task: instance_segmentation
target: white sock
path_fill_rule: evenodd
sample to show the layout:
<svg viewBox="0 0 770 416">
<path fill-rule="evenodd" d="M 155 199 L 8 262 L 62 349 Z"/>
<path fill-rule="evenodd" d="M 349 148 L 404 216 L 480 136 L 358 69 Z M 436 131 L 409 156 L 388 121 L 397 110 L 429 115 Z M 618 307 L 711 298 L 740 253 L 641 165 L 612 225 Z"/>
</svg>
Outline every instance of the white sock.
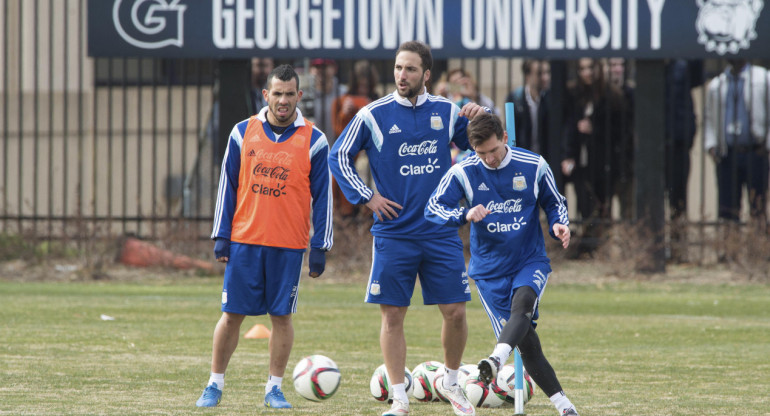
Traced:
<svg viewBox="0 0 770 416">
<path fill-rule="evenodd" d="M 215 373 L 211 372 L 210 378 L 207 384 L 207 387 L 213 384 L 214 383 L 216 383 L 217 387 L 219 390 L 223 390 L 225 385 L 224 378 L 224 373 Z"/>
<path fill-rule="evenodd" d="M 456 369 L 452 370 L 445 366 L 445 374 L 443 382 L 443 387 L 447 389 L 452 386 L 452 385 L 457 384 L 457 378 L 459 370 L 460 369 Z"/>
<path fill-rule="evenodd" d="M 512 353 L 513 349 L 509 344 L 505 343 L 497 343 L 490 357 L 493 357 L 498 359 L 500 363 L 501 368 L 506 362 Z"/>
<path fill-rule="evenodd" d="M 405 383 L 401 383 L 397 384 L 394 384 L 391 386 L 393 390 L 393 396 L 394 400 L 397 400 L 404 403 L 408 403 L 409 401 L 408 397 L 406 393 L 406 387 Z"/>
<path fill-rule="evenodd" d="M 268 380 L 265 387 L 265 393 L 267 393 L 271 391 L 273 386 L 277 386 L 280 390 L 281 389 L 282 383 L 282 377 L 278 377 L 270 375 L 269 374 Z"/>
<path fill-rule="evenodd" d="M 564 393 L 563 391 L 557 393 L 550 397 L 551 402 L 553 403 L 560 414 L 562 414 L 566 410 L 574 407 L 574 406 Z"/>
</svg>

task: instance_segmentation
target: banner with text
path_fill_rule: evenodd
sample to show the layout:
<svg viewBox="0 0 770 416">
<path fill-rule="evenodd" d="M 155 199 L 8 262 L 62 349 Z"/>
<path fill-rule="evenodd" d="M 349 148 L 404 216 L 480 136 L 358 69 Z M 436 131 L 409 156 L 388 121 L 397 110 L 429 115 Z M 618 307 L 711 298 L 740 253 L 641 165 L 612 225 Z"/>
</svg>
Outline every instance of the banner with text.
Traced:
<svg viewBox="0 0 770 416">
<path fill-rule="evenodd" d="M 584 56 L 642 58 L 770 57 L 770 10 L 763 11 L 765 0 L 209 0 L 88 0 L 88 52 L 94 57 L 147 56 L 175 58 L 250 58 L 256 56 L 270 56 L 278 58 L 319 57 L 342 59 L 350 57 L 390 59 L 401 42 L 416 39 L 430 44 L 435 58 L 513 56 L 572 59 Z"/>
</svg>

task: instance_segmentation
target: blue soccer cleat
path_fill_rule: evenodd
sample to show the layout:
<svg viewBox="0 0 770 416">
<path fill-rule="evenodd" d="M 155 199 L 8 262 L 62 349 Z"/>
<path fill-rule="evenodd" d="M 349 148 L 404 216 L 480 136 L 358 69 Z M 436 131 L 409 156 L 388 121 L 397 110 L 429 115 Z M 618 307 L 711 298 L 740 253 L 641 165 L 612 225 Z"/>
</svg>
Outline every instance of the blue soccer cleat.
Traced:
<svg viewBox="0 0 770 416">
<path fill-rule="evenodd" d="M 281 390 L 278 386 L 273 386 L 270 392 L 265 395 L 264 403 L 266 407 L 273 408 L 292 408 L 291 404 L 287 402 Z"/>
<path fill-rule="evenodd" d="M 200 397 L 196 402 L 196 407 L 214 407 L 218 405 L 221 400 L 222 390 L 218 389 L 217 383 L 213 383 L 206 387 L 204 391 Z"/>
</svg>

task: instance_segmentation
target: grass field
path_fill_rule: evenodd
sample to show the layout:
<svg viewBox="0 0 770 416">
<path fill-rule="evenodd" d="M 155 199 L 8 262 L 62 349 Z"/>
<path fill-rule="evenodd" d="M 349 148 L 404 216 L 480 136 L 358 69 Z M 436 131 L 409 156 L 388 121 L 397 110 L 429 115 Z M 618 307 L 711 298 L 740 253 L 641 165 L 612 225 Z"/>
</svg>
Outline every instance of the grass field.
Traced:
<svg viewBox="0 0 770 416">
<path fill-rule="evenodd" d="M 230 365 L 224 399 L 218 409 L 198 409 L 193 406 L 208 377 L 212 332 L 219 315 L 220 277 L 192 278 L 132 283 L 0 283 L 0 415 L 248 415 L 259 414 L 380 415 L 387 407 L 371 398 L 368 389 L 370 374 L 382 361 L 378 344 L 379 308 L 362 303 L 364 282 L 342 284 L 303 279 L 298 313 L 295 317 L 296 339 L 284 388 L 294 411 L 267 410 L 261 405 L 267 369 L 267 341 L 242 339 Z M 551 281 L 542 302 L 539 332 L 546 352 L 565 389 L 582 415 L 770 415 L 770 287 L 763 285 L 729 285 L 677 283 L 635 283 L 570 284 Z M 290 378 L 291 368 L 303 356 L 315 353 L 328 355 L 340 365 L 343 383 L 334 397 L 324 404 L 306 401 L 294 392 Z M 408 367 L 427 360 L 441 360 L 439 341 L 440 315 L 436 307 L 421 306 L 418 294 L 407 317 Z M 464 361 L 474 363 L 493 347 L 492 331 L 475 295 L 468 312 L 470 334 Z M 526 408 L 529 415 L 556 415 L 556 411 L 540 390 Z M 413 403 L 411 415 L 451 415 L 449 405 Z M 512 407 L 476 410 L 478 415 L 511 415 Z M 243 333 L 256 323 L 270 324 L 265 317 L 247 319 L 242 329 Z M 115 318 L 112 322 L 100 319 L 102 313 Z"/>
</svg>

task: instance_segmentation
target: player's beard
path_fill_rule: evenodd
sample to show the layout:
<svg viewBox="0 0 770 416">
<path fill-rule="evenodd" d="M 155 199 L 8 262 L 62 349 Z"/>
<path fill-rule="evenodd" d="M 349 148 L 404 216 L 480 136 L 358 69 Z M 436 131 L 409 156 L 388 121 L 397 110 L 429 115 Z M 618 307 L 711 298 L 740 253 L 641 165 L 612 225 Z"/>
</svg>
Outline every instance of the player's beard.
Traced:
<svg viewBox="0 0 770 416">
<path fill-rule="evenodd" d="M 409 99 L 413 98 L 419 95 L 423 91 L 424 87 L 422 84 L 419 84 L 413 87 L 410 86 L 403 94 L 399 91 L 399 95 L 400 95 L 404 98 Z"/>
</svg>

